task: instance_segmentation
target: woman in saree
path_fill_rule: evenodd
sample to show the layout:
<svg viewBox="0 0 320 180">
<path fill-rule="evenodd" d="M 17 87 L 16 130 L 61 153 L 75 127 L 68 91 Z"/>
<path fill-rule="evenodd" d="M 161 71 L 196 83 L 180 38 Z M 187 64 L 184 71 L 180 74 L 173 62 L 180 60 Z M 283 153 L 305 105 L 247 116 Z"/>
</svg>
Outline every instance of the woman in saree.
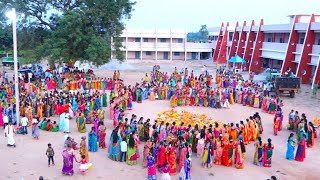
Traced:
<svg viewBox="0 0 320 180">
<path fill-rule="evenodd" d="M 107 107 L 107 92 L 105 91 L 102 96 L 102 105 L 103 107 Z"/>
<path fill-rule="evenodd" d="M 306 136 L 307 135 L 303 134 L 302 138 L 299 142 L 295 157 L 295 160 L 301 162 L 303 162 L 306 157 Z"/>
<path fill-rule="evenodd" d="M 185 160 L 186 154 L 189 154 L 188 149 L 189 144 L 187 143 L 186 142 L 183 146 L 183 148 L 181 150 L 179 162 L 179 165 L 178 168 L 180 172 L 183 167 Z"/>
<path fill-rule="evenodd" d="M 208 141 L 205 147 L 204 152 L 202 159 L 202 166 L 204 167 L 211 168 L 212 164 L 212 159 L 211 155 L 212 149 L 213 148 L 211 143 L 212 142 Z"/>
<path fill-rule="evenodd" d="M 294 133 L 290 133 L 290 136 L 288 138 L 287 144 L 286 159 L 290 160 L 294 160 L 294 153 L 295 145 L 294 147 L 295 143 L 294 138 L 293 139 Z"/>
<path fill-rule="evenodd" d="M 245 151 L 245 146 L 242 140 L 236 142 L 235 153 L 235 167 L 238 169 L 243 169 L 244 167 L 244 158 L 246 150 Z"/>
<path fill-rule="evenodd" d="M 162 167 L 165 163 L 167 159 L 166 149 L 166 145 L 162 142 L 160 143 L 159 152 L 157 154 L 157 164 L 159 169 L 163 168 Z"/>
<path fill-rule="evenodd" d="M 100 121 L 98 129 L 99 131 L 98 136 L 99 134 L 99 148 L 105 149 L 106 147 L 105 139 L 106 137 L 106 127 L 105 127 L 103 122 L 101 121 Z"/>
<path fill-rule="evenodd" d="M 231 138 L 228 143 L 228 141 L 224 143 L 224 145 L 222 155 L 222 164 L 225 166 L 232 166 L 232 160 L 234 148 L 234 144 Z"/>
<path fill-rule="evenodd" d="M 313 147 L 314 145 L 315 139 L 315 135 L 314 137 L 315 133 L 314 134 L 315 130 L 315 129 L 312 122 L 309 122 L 308 125 L 308 130 L 307 147 Z"/>
<path fill-rule="evenodd" d="M 279 129 L 280 125 L 280 119 L 279 115 L 276 114 L 274 120 L 274 135 L 277 136 L 278 134 Z"/>
<path fill-rule="evenodd" d="M 259 139 L 257 140 L 259 141 L 254 144 L 255 148 L 254 161 L 253 163 L 258 166 L 262 166 L 263 164 L 263 147 L 264 147 L 263 143 L 261 139 L 261 137 L 256 138 Z"/>
<path fill-rule="evenodd" d="M 135 140 L 133 136 L 134 135 L 130 135 L 130 137 L 128 141 L 128 148 L 127 163 L 129 165 L 136 165 L 137 163 L 136 144 Z"/>
<path fill-rule="evenodd" d="M 183 159 L 185 159 L 184 164 L 179 174 L 179 180 L 191 180 L 191 173 L 190 175 L 191 165 L 190 157 L 189 153 L 187 153 L 185 158 Z"/>
<path fill-rule="evenodd" d="M 87 145 L 86 136 L 82 136 L 81 139 L 80 145 L 80 149 L 79 149 L 81 157 L 83 155 L 85 155 L 85 158 L 88 163 L 89 161 L 88 149 Z"/>
<path fill-rule="evenodd" d="M 101 106 L 100 108 L 97 112 L 99 120 L 103 122 L 104 122 L 105 116 L 104 118 L 105 112 Z"/>
<path fill-rule="evenodd" d="M 155 96 L 154 89 L 153 87 L 151 88 L 150 89 L 150 96 L 149 97 L 150 101 L 154 101 L 155 100 Z"/>
<path fill-rule="evenodd" d="M 78 162 L 75 156 L 74 151 L 71 144 L 68 144 L 67 147 L 67 149 L 63 150 L 62 154 L 63 158 L 63 163 L 62 174 L 72 176 L 74 173 L 73 167 L 74 159 L 77 163 Z"/>
<path fill-rule="evenodd" d="M 78 131 L 81 133 L 85 133 L 86 131 L 86 121 L 84 115 L 81 113 L 79 113 L 79 115 L 76 120 L 77 124 Z"/>
<path fill-rule="evenodd" d="M 152 142 L 149 140 L 148 139 L 144 147 L 143 154 L 143 160 L 142 165 L 144 168 L 147 167 L 148 163 L 148 161 L 147 157 L 149 156 L 151 148 L 152 148 Z"/>
<path fill-rule="evenodd" d="M 258 92 L 256 92 L 256 94 L 254 96 L 254 103 L 253 107 L 255 108 L 259 108 L 259 102 L 260 96 Z"/>
<path fill-rule="evenodd" d="M 197 144 L 197 157 L 199 158 L 203 157 L 204 150 L 205 144 L 205 133 L 203 129 L 201 131 L 197 136 L 198 141 Z"/>
<path fill-rule="evenodd" d="M 271 141 L 270 137 L 267 141 L 269 142 L 267 143 L 265 143 L 264 146 L 263 164 L 264 167 L 271 167 L 272 159 L 273 152 L 274 146 L 271 142 Z"/>
<path fill-rule="evenodd" d="M 171 177 L 172 176 L 175 175 L 177 173 L 176 168 L 176 148 L 173 146 L 172 145 L 170 141 L 169 146 L 167 151 L 168 155 L 167 160 L 169 165 L 171 168 L 169 173 Z"/>
<path fill-rule="evenodd" d="M 232 91 L 229 92 L 230 104 L 234 104 L 235 103 L 234 96 L 234 92 Z"/>
<path fill-rule="evenodd" d="M 120 148 L 121 138 L 120 134 L 119 127 L 116 127 L 113 131 L 110 137 L 109 154 L 109 158 L 113 160 L 114 161 L 119 161 L 120 159 Z"/>
<path fill-rule="evenodd" d="M 178 107 L 177 106 L 178 102 L 177 95 L 173 95 L 172 97 L 171 95 L 170 104 L 172 108 Z"/>
<path fill-rule="evenodd" d="M 88 148 L 90 152 L 97 152 L 98 150 L 98 143 L 97 145 L 98 139 L 96 131 L 95 133 L 95 128 L 93 127 L 92 126 L 91 130 L 88 135 L 89 138 L 87 139 L 89 139 L 88 146 L 89 144 Z"/>
</svg>

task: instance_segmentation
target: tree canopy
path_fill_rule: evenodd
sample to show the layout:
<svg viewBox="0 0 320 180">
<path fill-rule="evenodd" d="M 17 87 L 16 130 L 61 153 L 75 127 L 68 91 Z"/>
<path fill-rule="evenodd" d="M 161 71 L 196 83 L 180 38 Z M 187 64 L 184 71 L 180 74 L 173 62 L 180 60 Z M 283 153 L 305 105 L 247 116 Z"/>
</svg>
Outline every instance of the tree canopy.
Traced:
<svg viewBox="0 0 320 180">
<path fill-rule="evenodd" d="M 209 30 L 208 32 L 207 25 L 201 25 L 201 26 L 198 32 L 191 32 L 187 34 L 187 41 L 190 42 L 207 42 L 208 40 Z"/>
<path fill-rule="evenodd" d="M 16 12 L 24 15 L 19 18 L 18 37 L 18 44 L 19 54 L 29 61 L 39 61 L 43 58 L 48 58 L 50 63 L 54 63 L 70 62 L 78 60 L 91 62 L 96 65 L 101 65 L 109 62 L 112 53 L 111 48 L 115 49 L 116 58 L 121 61 L 125 58 L 120 50 L 122 46 L 120 35 L 125 27 L 123 20 L 130 19 L 135 2 L 128 0 L 3 0 L 0 6 L 0 14 L 13 8 L 16 8 Z M 0 19 L 3 22 L 7 20 L 0 15 Z M 2 33 L 0 30 L 0 38 Z"/>
</svg>

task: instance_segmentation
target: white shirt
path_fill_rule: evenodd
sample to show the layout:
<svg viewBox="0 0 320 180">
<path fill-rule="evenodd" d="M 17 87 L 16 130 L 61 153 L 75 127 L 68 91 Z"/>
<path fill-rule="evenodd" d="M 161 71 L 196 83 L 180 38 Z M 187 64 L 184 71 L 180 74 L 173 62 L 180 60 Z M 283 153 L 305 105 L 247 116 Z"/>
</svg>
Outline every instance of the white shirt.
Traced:
<svg viewBox="0 0 320 180">
<path fill-rule="evenodd" d="M 21 125 L 23 126 L 27 126 L 28 120 L 28 118 L 26 117 L 22 117 L 21 120 Z"/>
<path fill-rule="evenodd" d="M 8 116 L 6 114 L 3 118 L 3 122 L 6 123 L 10 122 L 9 121 Z"/>
<path fill-rule="evenodd" d="M 121 150 L 121 152 L 127 152 L 127 143 L 124 141 L 123 140 L 120 144 Z"/>
</svg>

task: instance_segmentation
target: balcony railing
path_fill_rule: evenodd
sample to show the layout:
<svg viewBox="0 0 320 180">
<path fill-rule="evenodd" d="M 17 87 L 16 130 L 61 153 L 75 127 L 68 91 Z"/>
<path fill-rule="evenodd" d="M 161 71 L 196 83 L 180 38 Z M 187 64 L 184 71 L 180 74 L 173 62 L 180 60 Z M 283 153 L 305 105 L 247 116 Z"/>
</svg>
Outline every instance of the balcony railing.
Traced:
<svg viewBox="0 0 320 180">
<path fill-rule="evenodd" d="M 267 51 L 282 52 L 284 53 L 286 51 L 288 43 L 287 45 L 287 43 L 283 43 L 267 42 L 263 42 L 262 48 L 259 50 Z"/>
</svg>

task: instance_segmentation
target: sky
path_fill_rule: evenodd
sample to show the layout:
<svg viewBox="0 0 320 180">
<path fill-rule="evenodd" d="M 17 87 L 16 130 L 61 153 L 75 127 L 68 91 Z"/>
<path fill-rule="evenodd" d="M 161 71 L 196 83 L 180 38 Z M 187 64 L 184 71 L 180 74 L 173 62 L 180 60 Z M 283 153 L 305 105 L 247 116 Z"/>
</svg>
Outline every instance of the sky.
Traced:
<svg viewBox="0 0 320 180">
<path fill-rule="evenodd" d="M 155 29 L 156 27 L 159 29 L 187 29 L 187 31 L 198 31 L 201 25 L 205 24 L 209 27 L 220 27 L 222 22 L 229 22 L 232 28 L 238 20 L 241 26 L 245 20 L 250 24 L 253 19 L 258 24 L 263 17 L 264 21 L 264 24 L 285 24 L 289 23 L 288 15 L 297 14 L 320 14 L 320 0 L 219 0 L 221 1 L 215 0 L 134 0 L 137 2 L 132 13 L 132 16 L 130 20 L 126 21 L 126 29 Z"/>
</svg>

